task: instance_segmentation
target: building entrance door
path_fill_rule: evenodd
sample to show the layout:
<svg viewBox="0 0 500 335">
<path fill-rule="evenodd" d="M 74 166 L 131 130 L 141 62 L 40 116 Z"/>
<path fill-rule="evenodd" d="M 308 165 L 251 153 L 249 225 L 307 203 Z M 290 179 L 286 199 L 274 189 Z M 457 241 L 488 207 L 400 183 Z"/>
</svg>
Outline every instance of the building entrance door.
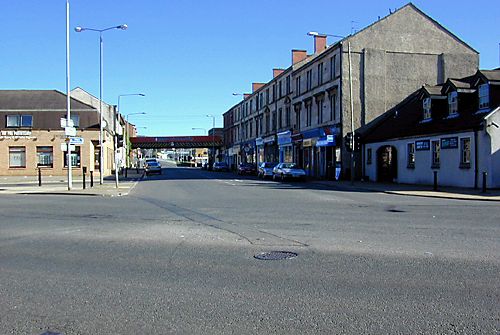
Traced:
<svg viewBox="0 0 500 335">
<path fill-rule="evenodd" d="M 394 182 L 397 177 L 397 151 L 395 147 L 391 146 L 383 146 L 377 150 L 377 181 L 382 182 Z"/>
</svg>

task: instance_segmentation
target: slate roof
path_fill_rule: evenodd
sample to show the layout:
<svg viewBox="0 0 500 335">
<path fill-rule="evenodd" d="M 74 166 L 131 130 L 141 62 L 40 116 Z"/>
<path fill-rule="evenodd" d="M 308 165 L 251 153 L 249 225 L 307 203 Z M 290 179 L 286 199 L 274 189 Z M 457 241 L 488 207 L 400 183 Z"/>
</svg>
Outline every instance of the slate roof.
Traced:
<svg viewBox="0 0 500 335">
<path fill-rule="evenodd" d="M 480 70 L 479 73 L 483 75 L 488 81 L 500 81 L 500 67 L 499 69 L 491 70 Z"/>
<path fill-rule="evenodd" d="M 428 121 L 423 121 L 423 110 L 421 97 L 423 88 L 415 92 L 399 104 L 360 130 L 363 143 L 369 143 L 378 142 L 393 139 L 430 135 L 441 134 L 478 129 L 483 121 L 486 113 L 477 113 L 477 109 L 472 106 L 467 109 L 460 109 L 458 117 L 452 118 L 443 118 L 435 117 Z M 433 115 L 439 115 L 438 111 L 433 111 Z M 441 111 L 441 114 L 446 114 Z"/>
<path fill-rule="evenodd" d="M 55 111 L 66 110 L 67 106 L 67 95 L 57 90 L 0 90 L 0 111 L 48 111 L 53 110 Z M 71 97 L 71 109 L 77 111 L 97 111 L 93 107 Z"/>
</svg>

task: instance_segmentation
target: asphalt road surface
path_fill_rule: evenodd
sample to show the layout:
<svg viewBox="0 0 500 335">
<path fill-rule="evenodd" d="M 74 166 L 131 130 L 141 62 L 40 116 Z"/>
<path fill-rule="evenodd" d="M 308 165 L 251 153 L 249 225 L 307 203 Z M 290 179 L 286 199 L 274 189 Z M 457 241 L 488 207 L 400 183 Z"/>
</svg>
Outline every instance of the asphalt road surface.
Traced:
<svg viewBox="0 0 500 335">
<path fill-rule="evenodd" d="M 73 196 L 40 196 L 18 195 L 0 196 L 0 334 L 171 334 L 500 334 L 500 207 L 498 203 L 409 197 L 368 192 L 348 192 L 313 183 L 282 183 L 225 173 L 217 173 L 168 165 L 160 176 L 149 176 L 138 184 L 129 196 L 120 198 Z M 297 253 L 296 258 L 279 260 L 258 260 L 254 256 L 269 251 L 287 251 Z"/>
</svg>

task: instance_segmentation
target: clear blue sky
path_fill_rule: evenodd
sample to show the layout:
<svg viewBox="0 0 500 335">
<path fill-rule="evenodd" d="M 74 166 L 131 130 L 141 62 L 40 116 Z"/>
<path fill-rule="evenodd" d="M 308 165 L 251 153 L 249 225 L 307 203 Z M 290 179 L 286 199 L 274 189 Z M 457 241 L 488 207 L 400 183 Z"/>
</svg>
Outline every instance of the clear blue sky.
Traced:
<svg viewBox="0 0 500 335">
<path fill-rule="evenodd" d="M 104 33 L 104 101 L 116 105 L 118 94 L 142 92 L 146 97 L 127 97 L 121 99 L 121 110 L 125 114 L 145 111 L 146 115 L 130 116 L 130 121 L 145 129 L 138 129 L 141 135 L 202 135 L 202 130 L 193 131 L 192 127 L 211 128 L 213 122 L 205 114 L 216 114 L 216 126 L 222 126 L 222 115 L 242 97 L 232 96 L 233 92 L 251 92 L 251 82 L 266 82 L 272 78 L 272 68 L 289 67 L 291 60 L 291 49 L 306 49 L 312 53 L 313 40 L 305 34 L 312 30 L 333 34 L 348 35 L 355 20 L 354 27 L 360 29 L 389 14 L 389 8 L 395 9 L 404 5 L 407 1 L 389 0 L 374 1 L 364 0 L 339 1 L 323 0 L 298 1 L 294 0 L 255 0 L 251 1 L 229 0 L 200 1 L 188 0 L 71 0 L 71 27 L 80 26 L 102 28 L 127 23 L 130 29 L 124 31 L 113 30 Z M 18 0 L 3 1 L 0 13 L 1 48 L 0 57 L 0 89 L 57 89 L 65 92 L 65 0 Z M 500 30 L 498 24 L 499 0 L 456 1 L 418 0 L 413 3 L 479 52 L 481 68 L 487 69 L 499 67 Z M 71 31 L 71 87 L 79 86 L 98 97 L 99 91 L 99 53 L 98 34 L 89 32 L 79 33 Z"/>
</svg>

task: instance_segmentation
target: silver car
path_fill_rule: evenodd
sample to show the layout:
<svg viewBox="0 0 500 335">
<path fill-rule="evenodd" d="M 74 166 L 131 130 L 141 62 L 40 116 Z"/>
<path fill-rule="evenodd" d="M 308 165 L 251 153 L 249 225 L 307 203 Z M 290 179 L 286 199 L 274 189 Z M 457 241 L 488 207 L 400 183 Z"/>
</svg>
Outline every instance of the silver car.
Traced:
<svg viewBox="0 0 500 335">
<path fill-rule="evenodd" d="M 279 180 L 283 181 L 286 179 L 292 179 L 305 180 L 306 176 L 306 172 L 295 163 L 279 163 L 273 170 L 273 180 Z"/>
<path fill-rule="evenodd" d="M 161 164 L 157 161 L 150 161 L 146 163 L 145 167 L 145 171 L 146 175 L 149 175 L 154 173 L 162 175 Z"/>
<path fill-rule="evenodd" d="M 268 162 L 263 162 L 259 164 L 258 171 L 258 178 L 264 179 L 267 177 L 273 178 L 273 169 L 277 164 L 278 163 Z"/>
</svg>

